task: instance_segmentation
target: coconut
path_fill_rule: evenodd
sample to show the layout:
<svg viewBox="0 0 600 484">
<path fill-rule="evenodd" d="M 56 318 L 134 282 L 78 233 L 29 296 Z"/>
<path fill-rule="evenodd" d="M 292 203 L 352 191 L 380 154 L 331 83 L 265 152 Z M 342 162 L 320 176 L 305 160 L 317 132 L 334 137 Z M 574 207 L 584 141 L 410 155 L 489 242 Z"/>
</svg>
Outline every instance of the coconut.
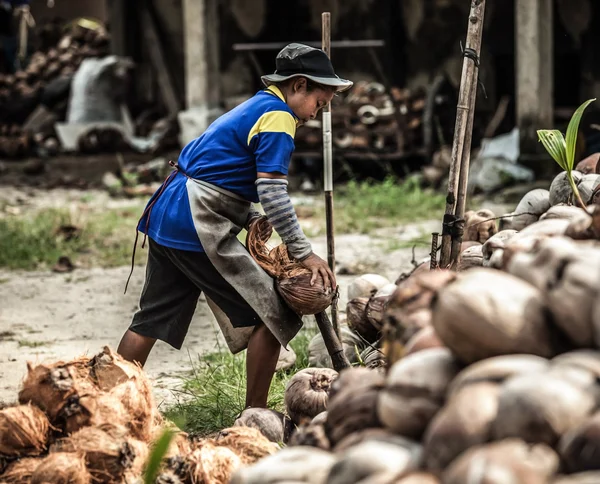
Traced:
<svg viewBox="0 0 600 484">
<path fill-rule="evenodd" d="M 589 471 L 591 472 L 586 472 L 574 474 L 567 476 L 557 476 L 556 479 L 552 481 L 552 484 L 597 484 L 600 480 L 600 471 Z"/>
<path fill-rule="evenodd" d="M 420 446 L 403 447 L 384 442 L 372 441 L 365 441 L 347 450 L 331 468 L 326 483 L 331 484 L 344 484 L 356 482 L 379 473 L 399 473 L 416 469 L 420 459 Z"/>
<path fill-rule="evenodd" d="M 596 190 L 600 184 L 600 175 L 596 174 L 588 174 L 582 176 L 581 180 L 578 184 L 578 189 L 582 200 L 586 205 L 591 203 L 595 203 L 599 200 L 593 196 L 597 193 Z M 575 198 L 574 203 L 579 206 L 579 200 Z"/>
<path fill-rule="evenodd" d="M 539 221 L 525 228 L 518 233 L 511 237 L 511 241 L 515 240 L 519 240 L 519 238 L 532 235 L 552 236 L 563 235 L 569 224 L 569 220 L 555 218 L 553 219 L 539 220 Z"/>
<path fill-rule="evenodd" d="M 381 428 L 367 428 L 350 434 L 343 439 L 336 445 L 334 450 L 336 454 L 343 454 L 349 449 L 365 441 L 374 441 L 390 443 L 404 447 L 408 447 L 420 444 L 410 439 L 397 435 L 391 432 L 387 429 Z"/>
<path fill-rule="evenodd" d="M 430 309 L 426 308 L 402 315 L 399 311 L 395 315 L 401 319 L 391 319 L 386 322 L 384 328 L 381 346 L 388 365 L 391 365 L 403 357 L 405 353 L 405 345 L 421 330 L 431 325 L 432 313 Z M 399 323 L 397 327 L 391 325 Z"/>
<path fill-rule="evenodd" d="M 461 272 L 473 267 L 477 267 L 482 266 L 483 262 L 483 257 L 482 246 L 483 245 L 479 244 L 468 248 L 461 253 L 459 259 L 457 267 L 457 271 Z"/>
<path fill-rule="evenodd" d="M 184 484 L 183 482 L 175 472 L 168 470 L 162 470 L 157 476 L 155 480 L 155 484 Z M 139 483 L 134 483 L 137 484 Z"/>
<path fill-rule="evenodd" d="M 550 194 L 548 190 L 542 189 L 534 189 L 525 194 L 515 209 L 511 222 L 511 228 L 518 231 L 537 221 L 541 215 L 547 211 L 550 207 Z"/>
<path fill-rule="evenodd" d="M 554 350 L 550 330 L 546 322 L 546 310 L 543 300 L 543 296 L 536 288 L 516 277 L 488 268 L 476 268 L 458 275 L 457 280 L 440 291 L 433 309 L 432 325 L 441 341 L 464 363 L 470 363 L 490 357 L 504 354 L 527 353 L 545 357 L 554 356 Z"/>
<path fill-rule="evenodd" d="M 186 459 L 188 466 L 190 482 L 195 483 L 204 483 L 225 484 L 229 483 L 234 472 L 242 466 L 242 461 L 238 455 L 232 450 L 226 447 L 216 445 L 207 440 L 200 442 L 198 446 Z"/>
<path fill-rule="evenodd" d="M 319 331 L 310 341 L 308 347 L 308 357 L 310 366 L 329 368 L 334 368 L 322 335 Z M 359 361 L 360 351 L 365 347 L 366 343 L 359 335 L 354 332 L 346 325 L 340 325 L 341 341 L 345 354 L 351 364 Z"/>
<path fill-rule="evenodd" d="M 600 352 L 593 350 L 577 350 L 561 354 L 552 359 L 551 362 L 553 367 L 567 366 L 579 368 L 582 368 L 592 373 L 594 377 L 600 379 Z"/>
<path fill-rule="evenodd" d="M 118 385 L 136 377 L 143 378 L 147 378 L 142 368 L 138 365 L 125 360 L 124 358 L 107 346 L 105 346 L 102 352 L 95 356 L 91 361 L 91 376 L 95 381 L 100 389 L 104 391 L 109 391 Z"/>
<path fill-rule="evenodd" d="M 597 205 L 593 205 L 588 207 L 585 213 L 580 213 L 576 218 L 572 219 L 565 232 L 566 236 L 577 240 L 596 239 L 596 240 L 600 239 L 600 207 Z"/>
<path fill-rule="evenodd" d="M 147 443 L 133 438 L 128 438 L 127 441 L 128 444 L 131 448 L 134 455 L 133 462 L 130 468 L 126 471 L 129 475 L 136 476 L 141 476 L 145 469 L 150 453 L 149 447 Z"/>
<path fill-rule="evenodd" d="M 324 425 L 327 419 L 328 412 L 326 411 L 325 411 L 320 413 L 311 420 L 310 424 L 313 425 Z M 330 389 L 330 400 L 331 398 L 331 387 Z"/>
<path fill-rule="evenodd" d="M 129 416 L 128 426 L 131 430 L 133 436 L 144 441 L 149 441 L 151 437 L 154 425 L 154 415 L 157 411 L 154 403 L 152 391 L 149 380 L 144 375 L 137 375 L 131 379 L 115 386 L 110 392 L 112 396 L 121 401 Z"/>
<path fill-rule="evenodd" d="M 544 358 L 532 355 L 524 354 L 520 354 L 491 357 L 477 362 L 470 365 L 461 371 L 452 381 L 448 390 L 448 398 L 451 398 L 463 388 L 469 385 L 476 384 L 481 382 L 500 383 L 515 375 L 544 372 L 550 368 L 550 361 Z"/>
<path fill-rule="evenodd" d="M 377 370 L 384 371 L 387 361 L 386 357 L 383 351 L 379 348 L 373 345 L 369 345 L 361 352 L 360 356 L 360 360 L 364 366 L 368 369 L 372 369 Z"/>
<path fill-rule="evenodd" d="M 563 204 L 559 204 L 552 207 L 546 212 L 542 214 L 539 220 L 562 219 L 571 221 L 575 219 L 579 216 L 586 213 L 585 210 L 579 207 Z"/>
<path fill-rule="evenodd" d="M 366 306 L 365 314 L 367 319 L 378 332 L 382 329 L 384 312 L 386 304 L 389 299 L 390 295 L 394 292 L 397 287 L 395 284 L 388 284 L 376 292 L 369 300 Z"/>
<path fill-rule="evenodd" d="M 50 447 L 50 452 L 78 452 L 83 453 L 87 467 L 91 474 L 93 479 L 103 482 L 120 482 L 126 471 L 132 467 L 135 459 L 135 452 L 128 438 L 128 432 L 126 428 L 107 424 L 97 427 L 84 427 L 66 438 L 58 441 Z"/>
<path fill-rule="evenodd" d="M 593 394 L 567 380 L 558 375 L 547 373 L 531 373 L 515 376 L 503 383 L 500 390 L 498 413 L 493 425 L 493 434 L 496 439 L 516 437 L 532 443 L 544 443 L 553 446 L 563 434 L 581 424 L 594 410 L 596 403 Z"/>
<path fill-rule="evenodd" d="M 589 471 L 596 470 L 600 470 L 600 413 L 597 412 L 580 424 L 564 434 L 559 442 L 558 451 L 562 459 L 566 471 L 570 473 Z"/>
<path fill-rule="evenodd" d="M 428 427 L 424 435 L 424 459 L 425 467 L 432 471 L 442 471 L 462 452 L 474 446 L 483 444 L 491 438 L 491 428 L 496 416 L 498 407 L 499 385 L 492 383 L 483 382 L 470 385 L 458 391 L 435 416 Z"/>
<path fill-rule="evenodd" d="M 39 463 L 32 475 L 31 480 L 31 484 L 46 484 L 50 483 L 57 484 L 87 484 L 91 482 L 91 477 L 86 467 L 84 458 L 81 454 L 57 452 L 50 454 Z"/>
<path fill-rule="evenodd" d="M 369 297 L 359 297 L 348 301 L 346 308 L 347 321 L 350 329 L 358 334 L 366 341 L 371 343 L 377 340 L 378 334 L 379 331 L 373 326 L 367 317 L 366 312 L 366 308 L 369 301 Z"/>
<path fill-rule="evenodd" d="M 293 349 L 290 346 L 288 350 L 282 346 L 280 350 L 280 353 L 276 367 L 276 371 L 285 371 L 291 369 L 295 364 L 297 360 L 297 356 Z"/>
<path fill-rule="evenodd" d="M 388 481 L 384 484 L 441 484 L 439 480 L 435 475 L 423 472 L 410 472 L 397 477 L 392 481 Z"/>
<path fill-rule="evenodd" d="M 573 194 L 572 189 L 567 177 L 567 172 L 563 171 L 554 178 L 551 184 L 549 192 L 549 201 L 552 206 L 562 203 L 568 203 L 573 201 Z M 578 185 L 584 174 L 573 169 L 572 176 L 576 185 Z"/>
<path fill-rule="evenodd" d="M 575 170 L 580 172 L 585 175 L 591 173 L 596 173 L 596 169 L 598 164 L 599 156 L 600 158 L 600 153 L 595 153 L 578 162 L 575 168 Z"/>
<path fill-rule="evenodd" d="M 307 446 L 314 447 L 325 450 L 330 450 L 331 444 L 327 436 L 324 424 L 315 424 L 312 422 L 308 425 L 299 426 L 292 435 L 288 444 L 290 446 Z"/>
<path fill-rule="evenodd" d="M 191 446 L 191 442 L 187 433 L 182 431 L 171 421 L 166 421 L 155 425 L 152 430 L 152 434 L 150 438 L 150 442 L 154 443 L 161 437 L 166 429 L 169 429 L 173 434 L 169 447 L 165 455 L 166 458 L 180 456 L 189 454 L 192 450 Z"/>
<path fill-rule="evenodd" d="M 404 354 L 407 356 L 416 352 L 431 348 L 440 348 L 445 346 L 437 336 L 433 327 L 431 326 L 427 326 L 418 332 L 407 342 Z"/>
<path fill-rule="evenodd" d="M 42 460 L 38 458 L 23 458 L 8 465 L 3 474 L 0 474 L 0 482 L 3 484 L 30 484 L 34 472 Z"/>
<path fill-rule="evenodd" d="M 233 426 L 245 426 L 257 429 L 271 441 L 278 443 L 287 441 L 292 429 L 292 424 L 289 418 L 281 413 L 271 409 L 259 408 L 246 408 L 234 422 Z"/>
<path fill-rule="evenodd" d="M 559 459 L 555 452 L 549 447 L 543 444 L 529 445 L 519 439 L 508 439 L 500 442 L 496 442 L 472 448 L 460 455 L 443 474 L 443 484 L 488 483 L 493 483 L 546 484 L 558 469 Z"/>
<path fill-rule="evenodd" d="M 220 431 L 215 439 L 216 445 L 228 447 L 236 453 L 241 459 L 244 464 L 251 464 L 268 455 L 275 453 L 279 448 L 276 444 L 268 440 L 259 430 L 249 427 L 231 427 Z"/>
<path fill-rule="evenodd" d="M 483 244 L 482 249 L 482 254 L 483 260 L 481 265 L 488 267 L 500 268 L 496 260 L 492 261 L 492 256 L 497 252 L 503 253 L 505 243 L 517 233 L 515 230 L 503 230 L 494 235 Z"/>
<path fill-rule="evenodd" d="M 49 435 L 50 424 L 46 415 L 37 407 L 30 405 L 19 405 L 0 410 L 0 455 L 7 457 L 19 457 L 31 455 L 38 455 L 44 451 L 46 447 Z"/>
<path fill-rule="evenodd" d="M 52 422 L 70 397 L 81 396 L 94 393 L 97 391 L 94 385 L 88 378 L 90 372 L 87 358 L 80 358 L 68 363 L 58 362 L 51 365 L 39 365 L 34 367 L 28 363 L 28 372 L 18 396 L 19 402 L 25 404 L 30 402 L 36 405 L 45 412 Z"/>
<path fill-rule="evenodd" d="M 287 447 L 273 455 L 263 458 L 255 465 L 238 469 L 231 479 L 230 484 L 279 484 L 283 482 L 324 483 L 328 474 L 336 459 L 333 455 L 326 451 L 312 447 L 299 446 L 295 447 Z"/>
<path fill-rule="evenodd" d="M 349 389 L 356 392 L 360 392 L 364 389 L 374 387 L 382 387 L 385 382 L 384 376 L 374 370 L 363 367 L 351 367 L 342 370 L 336 379 L 332 381 L 329 390 L 329 400 L 330 402 L 335 398 L 337 394 L 344 390 Z"/>
<path fill-rule="evenodd" d="M 476 212 L 474 211 L 468 211 L 464 214 L 465 226 L 463 240 L 468 241 L 476 241 L 483 244 L 486 241 L 497 232 L 497 225 L 494 219 L 496 215 L 490 210 L 486 209 L 482 209 Z"/>
<path fill-rule="evenodd" d="M 75 396 L 70 398 L 57 417 L 57 422 L 66 435 L 75 432 L 83 427 L 93 425 L 114 424 L 126 426 L 130 418 L 122 402 L 114 396 L 104 393 L 86 395 L 81 397 Z"/>
<path fill-rule="evenodd" d="M 380 420 L 387 428 L 401 435 L 419 439 L 435 413 L 443 406 L 447 387 L 450 382 L 458 372 L 458 364 L 448 349 L 444 348 L 432 348 L 412 354 L 395 363 L 391 368 L 387 378 L 386 387 L 380 391 L 377 406 L 377 413 Z"/>
<path fill-rule="evenodd" d="M 358 277 L 351 282 L 348 287 L 348 300 L 352 300 L 356 298 L 363 297 L 369 298 L 373 294 L 386 285 L 390 284 L 390 281 L 386 278 L 377 274 L 365 274 Z"/>
<path fill-rule="evenodd" d="M 337 371 L 327 368 L 306 368 L 295 374 L 289 381 L 286 387 L 284 399 L 287 413 L 295 424 L 307 423 L 318 414 L 327 409 L 329 387 L 331 383 L 338 375 Z"/>
</svg>

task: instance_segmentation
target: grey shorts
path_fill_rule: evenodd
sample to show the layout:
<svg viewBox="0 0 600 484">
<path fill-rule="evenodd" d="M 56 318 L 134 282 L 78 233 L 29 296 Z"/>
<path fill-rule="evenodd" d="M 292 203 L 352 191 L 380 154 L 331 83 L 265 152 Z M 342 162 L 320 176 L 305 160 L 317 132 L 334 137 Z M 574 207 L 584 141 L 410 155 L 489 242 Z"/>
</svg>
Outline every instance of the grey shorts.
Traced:
<svg viewBox="0 0 600 484">
<path fill-rule="evenodd" d="M 203 291 L 229 318 L 233 327 L 244 327 L 255 326 L 261 323 L 260 318 L 251 307 L 215 268 L 204 252 L 185 251 L 165 247 L 148 238 L 149 248 L 145 282 L 140 299 L 140 308 L 134 316 L 129 330 L 144 336 L 161 340 L 177 349 L 181 348 L 197 305 L 198 298 Z"/>
</svg>

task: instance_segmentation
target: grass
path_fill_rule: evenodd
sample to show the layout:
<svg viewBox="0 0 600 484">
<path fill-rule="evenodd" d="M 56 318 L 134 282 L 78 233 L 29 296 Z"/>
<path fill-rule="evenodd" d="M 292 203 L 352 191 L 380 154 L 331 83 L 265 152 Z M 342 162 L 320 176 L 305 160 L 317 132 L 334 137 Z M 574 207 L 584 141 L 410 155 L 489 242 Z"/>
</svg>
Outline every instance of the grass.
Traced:
<svg viewBox="0 0 600 484">
<path fill-rule="evenodd" d="M 18 346 L 21 347 L 37 348 L 48 344 L 48 342 L 46 341 L 35 341 L 23 340 L 19 340 L 18 342 Z"/>
<path fill-rule="evenodd" d="M 244 409 L 245 399 L 245 352 L 233 356 L 226 348 L 201 357 L 190 376 L 184 379 L 181 391 L 184 399 L 165 411 L 165 417 L 182 422 L 184 430 L 195 435 L 207 435 L 232 425 L 237 415 Z M 303 328 L 290 344 L 298 356 L 296 363 L 290 370 L 276 374 L 271 386 L 268 405 L 271 409 L 284 411 L 284 392 L 288 381 L 294 373 L 309 366 L 307 349 L 309 341 L 318 329 Z"/>
</svg>

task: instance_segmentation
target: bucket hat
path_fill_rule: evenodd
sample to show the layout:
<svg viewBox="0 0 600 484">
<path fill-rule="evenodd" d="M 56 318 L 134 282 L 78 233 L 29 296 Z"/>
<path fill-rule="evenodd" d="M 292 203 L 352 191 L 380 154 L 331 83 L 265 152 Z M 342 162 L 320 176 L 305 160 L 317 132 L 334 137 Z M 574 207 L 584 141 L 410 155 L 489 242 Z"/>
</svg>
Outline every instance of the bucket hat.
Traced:
<svg viewBox="0 0 600 484">
<path fill-rule="evenodd" d="M 331 61 L 324 51 L 307 45 L 296 43 L 291 43 L 284 47 L 278 54 L 276 58 L 276 69 L 274 73 L 269 75 L 265 75 L 261 77 L 262 82 L 267 86 L 272 83 L 279 82 L 295 77 L 305 77 L 319 84 L 334 87 L 337 92 L 342 92 L 352 87 L 353 82 L 348 80 L 342 79 L 335 74 Z"/>
</svg>

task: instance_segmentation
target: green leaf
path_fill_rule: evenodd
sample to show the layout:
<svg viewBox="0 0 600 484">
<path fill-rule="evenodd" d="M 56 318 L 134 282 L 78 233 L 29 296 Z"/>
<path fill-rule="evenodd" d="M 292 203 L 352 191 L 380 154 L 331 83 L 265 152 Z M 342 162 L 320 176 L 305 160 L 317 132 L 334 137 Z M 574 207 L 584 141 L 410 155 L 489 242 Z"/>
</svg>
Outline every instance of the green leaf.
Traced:
<svg viewBox="0 0 600 484">
<path fill-rule="evenodd" d="M 153 484 L 155 481 L 162 461 L 170 445 L 171 441 L 175 434 L 173 430 L 166 428 L 156 442 L 146 464 L 144 475 L 144 484 Z"/>
<path fill-rule="evenodd" d="M 547 151 L 563 170 L 567 170 L 567 162 L 566 143 L 563 134 L 558 130 L 538 130 L 537 132 L 539 140 L 541 141 Z"/>
<path fill-rule="evenodd" d="M 579 125 L 584 112 L 588 105 L 597 100 L 594 98 L 585 102 L 576 110 L 571 119 L 568 126 L 566 136 L 566 159 L 567 165 L 571 171 L 574 166 L 576 144 Z"/>
</svg>

